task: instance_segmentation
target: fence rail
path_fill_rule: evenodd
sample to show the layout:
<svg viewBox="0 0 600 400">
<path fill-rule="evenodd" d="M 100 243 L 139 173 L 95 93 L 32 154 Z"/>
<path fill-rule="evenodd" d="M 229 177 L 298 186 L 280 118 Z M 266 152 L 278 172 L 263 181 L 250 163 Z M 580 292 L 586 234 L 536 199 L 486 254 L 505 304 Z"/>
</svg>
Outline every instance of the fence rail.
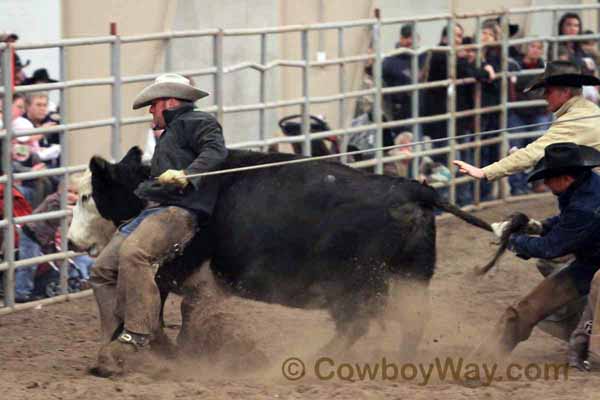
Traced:
<svg viewBox="0 0 600 400">
<path fill-rule="evenodd" d="M 10 193 L 16 181 L 51 176 L 62 176 L 67 180 L 70 174 L 84 170 L 86 165 L 69 166 L 67 138 L 76 131 L 97 127 L 111 127 L 111 158 L 120 158 L 121 128 L 126 125 L 147 124 L 150 116 L 128 117 L 121 115 L 123 86 L 131 84 L 152 81 L 161 73 L 154 73 L 124 76 L 121 67 L 121 57 L 124 45 L 154 41 L 163 41 L 165 71 L 173 70 L 172 41 L 184 38 L 212 37 L 213 65 L 208 67 L 173 71 L 190 76 L 208 76 L 214 79 L 214 103 L 203 110 L 214 113 L 222 124 L 225 114 L 259 112 L 259 139 L 229 144 L 231 148 L 264 148 L 281 143 L 301 143 L 303 154 L 311 155 L 311 140 L 335 136 L 342 138 L 342 152 L 346 152 L 350 135 L 368 130 L 375 130 L 375 156 L 371 159 L 353 163 L 356 168 L 374 168 L 375 172 L 382 173 L 384 164 L 406 159 L 404 155 L 385 155 L 382 150 L 384 129 L 415 125 L 417 130 L 425 123 L 446 121 L 448 126 L 448 145 L 433 149 L 425 149 L 423 139 L 417 136 L 413 144 L 415 156 L 411 166 L 413 173 L 418 170 L 418 157 L 442 154 L 448 156 L 448 167 L 461 150 L 475 149 L 475 162 L 479 163 L 482 146 L 499 145 L 503 155 L 508 149 L 508 136 L 506 130 L 496 137 L 487 138 L 479 128 L 481 114 L 499 111 L 501 129 L 507 128 L 508 110 L 543 105 L 543 101 L 511 102 L 508 95 L 508 79 L 535 74 L 541 70 L 508 72 L 507 59 L 509 47 L 536 41 L 552 44 L 575 40 L 599 40 L 600 34 L 581 35 L 576 38 L 557 35 L 508 39 L 508 20 L 511 15 L 543 13 L 551 12 L 556 26 L 558 12 L 567 11 L 600 10 L 600 4 L 528 7 L 458 14 L 445 13 L 401 18 L 374 18 L 351 21 L 245 29 L 210 29 L 175 31 L 140 35 L 121 36 L 116 34 L 101 37 L 68 39 L 41 43 L 0 44 L 0 61 L 2 68 L 0 94 L 3 98 L 3 122 L 5 129 L 0 135 L 3 145 L 2 159 L 5 175 L 0 177 L 0 184 L 5 185 L 5 193 Z M 14 93 L 59 90 L 61 114 L 66 116 L 65 92 L 70 89 L 91 86 L 110 86 L 111 117 L 92 121 L 72 122 L 64 121 L 61 125 L 16 132 L 12 128 L 10 101 Z M 482 107 L 478 101 L 474 110 L 456 110 L 456 89 L 462 85 L 475 85 L 480 93 L 480 83 L 471 78 L 457 79 L 456 67 L 457 50 L 476 49 L 478 64 L 485 45 L 480 42 L 480 18 L 499 16 L 504 35 L 496 44 L 502 48 L 502 70 L 496 75 L 501 85 L 501 103 L 495 106 Z M 19 224 L 41 219 L 58 218 L 62 219 L 60 231 L 63 238 L 67 238 L 67 219 L 68 215 L 66 190 L 61 196 L 61 211 L 18 218 L 14 218 L 12 196 L 5 196 L 4 219 L 0 221 L 0 229 L 4 230 L 4 259 L 0 266 L 0 271 L 4 271 L 4 307 L 0 314 L 28 308 L 29 304 L 14 306 L 14 269 L 48 260 L 63 260 L 61 267 L 61 295 L 56 302 L 78 297 L 67 293 L 67 259 L 76 254 L 67 250 L 65 239 L 59 252 L 34 259 L 16 260 L 14 234 Z M 11 141 L 18 136 L 56 133 L 60 135 L 62 152 L 60 168 L 36 172 L 14 173 L 11 161 Z M 11 74 L 13 50 L 58 48 L 60 63 L 60 82 L 14 87 Z M 441 20 L 447 26 L 449 46 L 418 47 L 383 50 L 382 29 L 391 25 L 412 24 L 416 29 L 421 23 Z M 79 46 L 110 46 L 110 77 L 67 80 L 66 49 Z M 223 83 L 227 75 L 248 69 L 258 71 L 260 81 L 259 102 L 251 104 L 224 105 Z M 291 99 L 269 99 L 267 95 L 267 72 L 282 67 L 298 68 L 302 75 L 302 91 L 299 97 Z M 267 135 L 266 112 L 292 106 L 301 107 L 302 135 L 291 137 Z M 260 62 L 247 61 L 225 66 L 226 37 L 252 37 L 260 37 Z M 404 86 L 383 87 L 382 68 L 383 58 L 406 53 L 411 57 L 412 83 Z M 420 82 L 418 78 L 418 56 L 430 51 L 445 52 L 449 66 L 447 79 L 434 82 Z M 283 59 L 267 60 L 267 40 L 271 35 L 299 34 L 302 58 L 297 60 Z M 310 111 L 312 104 L 337 103 L 339 112 L 338 127 L 325 132 L 310 132 Z M 318 97 L 310 92 L 311 71 L 316 68 L 338 68 L 339 93 Z M 411 93 L 412 114 L 409 119 L 384 121 L 382 95 Z M 419 115 L 419 92 L 431 88 L 446 88 L 447 113 L 426 117 Z M 314 61 L 311 56 L 310 32 L 332 31 L 337 33 L 337 52 L 334 58 Z M 373 62 L 374 84 L 370 89 L 348 89 L 347 64 Z M 373 97 L 373 123 L 365 126 L 349 127 L 349 100 L 365 97 Z M 345 54 L 346 32 L 355 28 L 369 30 L 372 38 L 373 53 Z M 476 43 L 471 45 L 455 45 L 453 39 L 455 23 L 467 18 L 476 18 Z M 471 143 L 458 143 L 454 125 L 458 118 L 474 117 L 477 133 Z M 453 174 L 448 186 L 451 202 L 455 201 L 457 186 L 473 181 L 466 177 L 454 178 Z M 540 133 L 517 133 L 511 138 L 534 137 Z M 475 186 L 475 205 L 480 204 L 479 186 Z M 511 195 L 500 189 L 501 200 L 507 200 Z"/>
</svg>

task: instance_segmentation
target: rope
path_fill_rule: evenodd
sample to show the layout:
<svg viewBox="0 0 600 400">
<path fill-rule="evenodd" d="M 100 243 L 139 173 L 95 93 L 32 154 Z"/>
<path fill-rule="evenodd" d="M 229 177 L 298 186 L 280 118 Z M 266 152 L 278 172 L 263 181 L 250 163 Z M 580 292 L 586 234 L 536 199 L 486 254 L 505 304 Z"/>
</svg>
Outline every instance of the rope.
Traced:
<svg viewBox="0 0 600 400">
<path fill-rule="evenodd" d="M 529 128 L 551 125 L 555 125 L 567 122 L 571 122 L 595 118 L 600 118 L 600 114 L 593 114 L 595 115 L 567 119 L 550 123 L 539 123 L 522 125 L 509 128 L 498 129 L 456 136 L 452 138 L 444 138 L 419 141 L 406 144 L 393 145 L 376 148 L 352 151 L 321 156 L 309 157 L 293 160 L 269 163 L 244 167 L 234 168 L 208 172 L 185 175 L 186 178 L 192 178 L 217 175 L 268 168 L 286 165 L 303 163 L 307 162 L 331 159 L 341 157 L 374 152 L 414 146 L 418 144 L 433 143 L 478 136 L 483 136 Z"/>
</svg>

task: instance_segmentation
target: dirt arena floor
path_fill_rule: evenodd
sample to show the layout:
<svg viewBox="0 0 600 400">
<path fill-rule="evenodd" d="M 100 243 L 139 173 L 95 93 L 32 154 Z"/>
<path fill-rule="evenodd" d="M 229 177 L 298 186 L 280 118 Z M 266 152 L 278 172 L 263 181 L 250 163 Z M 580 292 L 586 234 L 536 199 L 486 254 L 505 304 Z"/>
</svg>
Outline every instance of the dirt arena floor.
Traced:
<svg viewBox="0 0 600 400">
<path fill-rule="evenodd" d="M 506 365 L 500 365 L 490 386 L 474 386 L 461 384 L 450 377 L 443 378 L 434 369 L 427 383 L 424 376 L 430 366 L 452 360 L 456 363 L 485 338 L 506 306 L 528 292 L 541 279 L 532 261 L 523 261 L 507 253 L 498 268 L 482 278 L 473 279 L 469 273 L 477 265 L 482 266 L 494 251 L 491 235 L 452 217 L 438 222 L 438 266 L 431 287 L 433 313 L 416 359 L 403 361 L 398 350 L 401 337 L 399 325 L 389 321 L 384 328 L 373 323 L 368 335 L 359 341 L 350 354 L 324 360 L 314 353 L 333 336 L 333 325 L 324 312 L 292 309 L 237 299 L 228 302 L 228 313 L 252 324 L 252 331 L 268 361 L 260 368 L 236 367 L 236 358 L 192 361 L 188 360 L 165 361 L 159 373 L 150 374 L 139 372 L 120 378 L 102 379 L 89 375 L 87 369 L 93 362 L 98 346 L 97 334 L 98 322 L 94 300 L 89 298 L 0 317 L 0 399 L 200 399 L 330 399 L 534 399 L 541 400 L 564 399 L 600 399 L 600 371 L 585 373 L 569 370 L 567 378 L 562 374 L 558 380 L 543 378 L 545 365 L 565 363 L 565 344 L 536 329 L 530 339 L 518 347 L 510 361 L 522 369 L 512 369 L 512 376 L 521 379 L 506 381 Z M 478 212 L 487 221 L 496 221 L 516 210 L 523 211 L 539 219 L 555 212 L 554 199 L 549 197 L 541 200 L 530 200 Z M 297 357 L 306 364 L 306 372 L 302 378 L 291 382 L 283 376 L 282 364 L 289 357 Z M 168 334 L 174 338 L 178 331 L 180 298 L 174 297 L 167 306 Z M 300 366 L 289 363 L 283 369 L 296 379 Z M 367 363 L 377 374 L 368 377 L 363 368 Z M 533 380 L 540 373 L 541 379 Z"/>
</svg>

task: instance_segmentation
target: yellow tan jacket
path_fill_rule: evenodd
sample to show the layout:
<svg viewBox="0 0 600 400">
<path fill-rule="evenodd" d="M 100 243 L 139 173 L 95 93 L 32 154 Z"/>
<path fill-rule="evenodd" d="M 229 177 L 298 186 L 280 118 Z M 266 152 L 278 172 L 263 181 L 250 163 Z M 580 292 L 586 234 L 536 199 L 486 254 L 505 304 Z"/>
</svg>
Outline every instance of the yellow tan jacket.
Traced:
<svg viewBox="0 0 600 400">
<path fill-rule="evenodd" d="M 543 157 L 545 147 L 553 143 L 564 142 L 573 142 L 577 144 L 590 146 L 600 150 L 600 118 L 589 118 L 573 121 L 566 121 L 577 118 L 596 116 L 600 117 L 600 107 L 580 96 L 576 96 L 564 103 L 554 114 L 556 119 L 546 133 L 524 148 L 518 150 L 504 158 L 483 168 L 486 178 L 491 181 L 520 172 L 532 167 Z"/>
</svg>

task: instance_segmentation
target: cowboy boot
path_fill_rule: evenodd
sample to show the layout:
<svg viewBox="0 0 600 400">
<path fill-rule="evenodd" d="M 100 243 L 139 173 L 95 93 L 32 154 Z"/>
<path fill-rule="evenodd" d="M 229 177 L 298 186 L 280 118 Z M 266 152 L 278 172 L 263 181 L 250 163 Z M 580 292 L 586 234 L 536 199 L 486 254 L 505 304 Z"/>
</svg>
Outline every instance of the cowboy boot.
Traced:
<svg viewBox="0 0 600 400">
<path fill-rule="evenodd" d="M 589 335 L 585 334 L 574 334 L 569 341 L 569 345 L 568 349 L 567 356 L 568 363 L 570 368 L 575 368 L 581 371 L 590 371 L 590 364 L 588 361 L 588 355 Z"/>
<path fill-rule="evenodd" d="M 146 353 L 149 348 L 149 342 L 150 340 L 148 335 L 139 335 L 131 332 L 123 331 L 117 339 L 103 346 L 99 352 L 96 366 L 90 368 L 90 372 L 94 375 L 101 377 L 107 377 L 123 375 L 127 369 L 139 363 L 141 353 Z"/>
</svg>

